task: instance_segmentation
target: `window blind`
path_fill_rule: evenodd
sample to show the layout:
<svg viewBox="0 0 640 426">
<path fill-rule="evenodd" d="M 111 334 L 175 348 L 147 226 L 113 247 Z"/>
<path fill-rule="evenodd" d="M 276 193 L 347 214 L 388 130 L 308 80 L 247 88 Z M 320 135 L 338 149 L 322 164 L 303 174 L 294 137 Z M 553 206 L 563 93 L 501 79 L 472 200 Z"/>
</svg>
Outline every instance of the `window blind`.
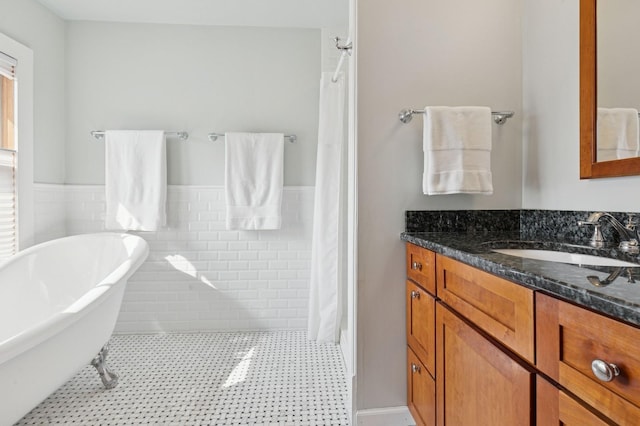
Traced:
<svg viewBox="0 0 640 426">
<path fill-rule="evenodd" d="M 15 174 L 16 158 L 16 151 L 0 149 L 0 260 L 15 254 L 17 247 L 16 240 L 16 178 Z"/>
<path fill-rule="evenodd" d="M 0 52 L 0 100 L 0 260 L 15 254 L 17 250 L 17 197 L 16 174 L 17 153 L 14 149 L 15 145 L 14 123 L 15 119 L 14 110 L 15 95 L 14 84 L 17 61 L 10 56 Z"/>
</svg>

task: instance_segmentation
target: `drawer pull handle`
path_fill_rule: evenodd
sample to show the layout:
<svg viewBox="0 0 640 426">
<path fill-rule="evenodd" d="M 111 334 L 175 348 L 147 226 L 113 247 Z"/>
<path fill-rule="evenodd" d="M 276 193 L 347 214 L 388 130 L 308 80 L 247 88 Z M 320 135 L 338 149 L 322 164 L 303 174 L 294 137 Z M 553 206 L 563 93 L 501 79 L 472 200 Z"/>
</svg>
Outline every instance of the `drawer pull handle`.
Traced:
<svg viewBox="0 0 640 426">
<path fill-rule="evenodd" d="M 420 299 L 420 292 L 418 291 L 413 290 L 412 292 L 411 290 L 411 298 L 414 299 Z"/>
<path fill-rule="evenodd" d="M 414 261 L 413 261 L 411 265 L 411 269 L 421 271 L 422 269 L 422 264 L 420 262 Z"/>
<path fill-rule="evenodd" d="M 420 366 L 417 365 L 413 363 L 411 365 L 412 372 L 415 373 L 420 373 L 421 369 Z"/>
<path fill-rule="evenodd" d="M 620 375 L 620 370 L 615 364 L 611 364 L 599 359 L 597 359 L 592 362 L 591 366 L 593 374 L 600 380 L 604 382 L 610 382 L 616 377 Z"/>
</svg>

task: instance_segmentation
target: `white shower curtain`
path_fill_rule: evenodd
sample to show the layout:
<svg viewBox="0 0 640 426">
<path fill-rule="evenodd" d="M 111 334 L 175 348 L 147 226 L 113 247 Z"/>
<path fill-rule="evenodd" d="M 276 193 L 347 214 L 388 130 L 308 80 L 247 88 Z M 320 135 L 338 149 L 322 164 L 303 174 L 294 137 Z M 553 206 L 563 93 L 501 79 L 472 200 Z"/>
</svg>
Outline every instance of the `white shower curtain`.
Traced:
<svg viewBox="0 0 640 426">
<path fill-rule="evenodd" d="M 308 330 L 308 339 L 320 342 L 337 342 L 339 337 L 340 319 L 339 244 L 339 236 L 342 154 L 344 137 L 344 75 L 340 73 L 336 82 L 332 81 L 333 73 L 322 73 L 320 89 L 319 127 L 316 171 L 313 234 L 312 244 Z"/>
</svg>

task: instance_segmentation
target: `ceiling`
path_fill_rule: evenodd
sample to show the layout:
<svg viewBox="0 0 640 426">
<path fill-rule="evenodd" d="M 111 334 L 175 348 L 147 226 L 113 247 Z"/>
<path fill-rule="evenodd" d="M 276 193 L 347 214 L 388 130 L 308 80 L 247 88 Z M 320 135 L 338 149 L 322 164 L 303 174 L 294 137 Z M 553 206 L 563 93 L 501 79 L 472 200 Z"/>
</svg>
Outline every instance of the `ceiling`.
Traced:
<svg viewBox="0 0 640 426">
<path fill-rule="evenodd" d="M 348 28 L 348 0 L 37 0 L 42 4 L 59 16 L 67 20 L 79 20 L 148 23 L 240 26 L 319 28 Z"/>
</svg>

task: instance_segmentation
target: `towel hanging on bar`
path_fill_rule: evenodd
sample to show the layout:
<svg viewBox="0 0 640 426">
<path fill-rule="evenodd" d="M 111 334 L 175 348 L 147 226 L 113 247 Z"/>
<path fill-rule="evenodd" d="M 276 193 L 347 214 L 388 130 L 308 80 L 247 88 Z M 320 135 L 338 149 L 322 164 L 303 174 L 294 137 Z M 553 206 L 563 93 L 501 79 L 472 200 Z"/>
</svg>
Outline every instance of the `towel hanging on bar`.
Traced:
<svg viewBox="0 0 640 426">
<path fill-rule="evenodd" d="M 283 160 L 284 135 L 280 133 L 227 133 L 225 140 L 225 177 L 226 229 L 231 230 L 271 230 L 280 229 L 282 220 Z"/>
<path fill-rule="evenodd" d="M 106 203 L 105 228 L 111 230 L 157 231 L 166 225 L 166 200 L 167 184 L 166 139 L 163 131 L 116 131 L 105 133 L 105 199 Z"/>
<path fill-rule="evenodd" d="M 491 112 L 489 107 L 475 106 L 461 107 L 429 106 L 424 109 L 428 112 L 424 116 L 423 150 L 424 156 L 423 191 L 427 195 L 438 195 L 463 193 L 470 194 L 485 194 L 489 195 L 493 193 L 491 166 L 491 148 L 492 142 L 490 117 Z"/>
</svg>

